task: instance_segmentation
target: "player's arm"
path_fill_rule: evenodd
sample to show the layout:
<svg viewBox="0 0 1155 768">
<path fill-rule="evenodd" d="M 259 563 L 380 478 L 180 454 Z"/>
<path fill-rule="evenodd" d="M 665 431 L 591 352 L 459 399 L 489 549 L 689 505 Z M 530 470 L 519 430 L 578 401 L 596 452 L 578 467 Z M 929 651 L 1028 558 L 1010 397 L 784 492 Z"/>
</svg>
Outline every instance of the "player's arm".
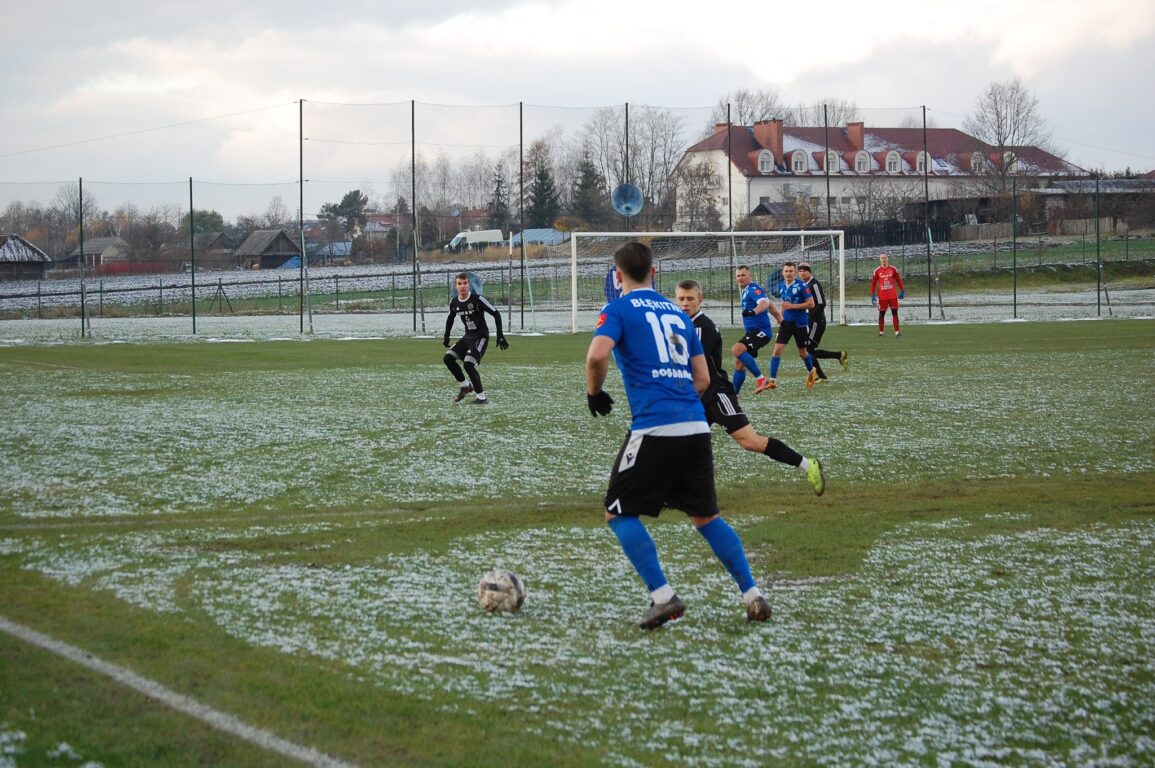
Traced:
<svg viewBox="0 0 1155 768">
<path fill-rule="evenodd" d="M 893 272 L 893 275 L 898 288 L 901 292 L 905 290 L 904 285 L 899 273 L 896 268 Z"/>
<path fill-rule="evenodd" d="M 484 311 L 491 315 L 494 319 L 496 333 L 497 343 L 500 349 L 504 350 L 508 348 L 508 343 L 504 336 L 501 315 L 493 304 L 483 297 L 479 297 L 481 301 L 481 305 Z"/>
<path fill-rule="evenodd" d="M 448 347 L 450 335 L 455 317 L 455 312 L 451 303 L 449 312 L 446 319 L 443 341 L 444 346 Z"/>
<path fill-rule="evenodd" d="M 602 389 L 608 373 L 610 359 L 615 343 L 610 337 L 602 335 L 596 335 L 592 340 L 587 353 L 586 366 L 586 378 L 587 402 L 592 415 L 608 415 L 612 408 L 613 400 Z"/>
<path fill-rule="evenodd" d="M 782 324 L 782 313 L 780 309 L 774 304 L 770 302 L 768 311 L 777 323 Z"/>
</svg>

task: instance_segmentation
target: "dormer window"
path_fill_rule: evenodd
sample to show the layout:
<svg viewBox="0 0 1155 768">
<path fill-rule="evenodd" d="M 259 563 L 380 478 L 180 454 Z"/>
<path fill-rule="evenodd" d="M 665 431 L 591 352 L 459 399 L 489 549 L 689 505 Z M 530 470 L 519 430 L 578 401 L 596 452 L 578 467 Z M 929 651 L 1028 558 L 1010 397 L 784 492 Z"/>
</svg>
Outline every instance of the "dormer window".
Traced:
<svg viewBox="0 0 1155 768">
<path fill-rule="evenodd" d="M 826 161 L 825 165 L 827 172 L 834 173 L 841 171 L 840 164 L 837 152 L 833 151 L 827 151 L 826 156 Z"/>
<path fill-rule="evenodd" d="M 855 169 L 856 173 L 864 174 L 869 173 L 871 165 L 869 155 L 864 151 L 860 151 L 856 154 L 855 163 Z"/>
<path fill-rule="evenodd" d="M 897 152 L 892 151 L 886 155 L 886 172 L 892 174 L 899 173 L 901 169 L 901 158 Z"/>
<path fill-rule="evenodd" d="M 1014 174 L 1018 172 L 1018 161 L 1013 151 L 1005 151 L 1003 158 L 1003 164 L 1008 174 Z"/>
<path fill-rule="evenodd" d="M 989 163 L 981 152 L 973 152 L 971 158 L 971 163 L 972 173 L 978 174 L 987 172 Z"/>
<path fill-rule="evenodd" d="M 758 160 L 759 166 L 759 173 L 768 174 L 774 172 L 774 161 L 773 156 L 769 151 L 764 151 L 759 154 Z"/>
<path fill-rule="evenodd" d="M 794 173 L 802 173 L 807 171 L 806 153 L 801 150 L 796 150 L 792 155 L 792 161 L 791 168 Z"/>
<path fill-rule="evenodd" d="M 928 165 L 928 157 L 926 152 L 919 152 L 917 159 L 917 172 L 924 175 L 927 171 Z"/>
</svg>

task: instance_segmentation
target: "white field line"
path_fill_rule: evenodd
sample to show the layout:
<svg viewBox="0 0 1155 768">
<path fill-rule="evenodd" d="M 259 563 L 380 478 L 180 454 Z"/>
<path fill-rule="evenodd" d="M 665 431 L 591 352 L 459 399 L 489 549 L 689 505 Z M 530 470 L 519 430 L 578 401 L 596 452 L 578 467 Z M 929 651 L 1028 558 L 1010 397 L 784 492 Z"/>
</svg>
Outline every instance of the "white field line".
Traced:
<svg viewBox="0 0 1155 768">
<path fill-rule="evenodd" d="M 100 659 L 78 648 L 0 616 L 0 630 L 12 636 L 93 670 L 223 732 L 233 735 L 264 749 L 310 765 L 328 768 L 356 768 L 353 764 L 331 757 L 311 748 L 295 744 L 266 731 L 249 725 L 230 715 L 211 708 L 187 696 L 177 693 L 154 681 L 143 677 L 128 669 Z"/>
</svg>

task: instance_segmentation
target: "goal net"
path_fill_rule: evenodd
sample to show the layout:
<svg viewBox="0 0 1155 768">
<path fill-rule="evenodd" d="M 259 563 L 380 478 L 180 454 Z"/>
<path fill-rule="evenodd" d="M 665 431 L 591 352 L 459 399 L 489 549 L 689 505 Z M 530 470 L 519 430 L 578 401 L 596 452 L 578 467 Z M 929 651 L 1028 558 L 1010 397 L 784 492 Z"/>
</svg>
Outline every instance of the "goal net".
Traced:
<svg viewBox="0 0 1155 768">
<path fill-rule="evenodd" d="M 754 279 L 771 293 L 776 292 L 782 264 L 788 261 L 810 263 L 815 277 L 822 283 L 827 294 L 827 322 L 845 325 L 845 243 L 843 230 L 797 230 L 793 231 L 727 232 L 573 232 L 570 242 L 571 331 L 590 329 L 612 288 L 613 253 L 623 243 L 636 240 L 647 244 L 652 250 L 657 270 L 654 287 L 666 296 L 673 297 L 677 283 L 686 279 L 696 279 L 702 286 L 707 310 L 712 318 L 721 325 L 737 325 L 741 323 L 738 292 L 734 277 L 736 266 L 747 265 Z"/>
</svg>

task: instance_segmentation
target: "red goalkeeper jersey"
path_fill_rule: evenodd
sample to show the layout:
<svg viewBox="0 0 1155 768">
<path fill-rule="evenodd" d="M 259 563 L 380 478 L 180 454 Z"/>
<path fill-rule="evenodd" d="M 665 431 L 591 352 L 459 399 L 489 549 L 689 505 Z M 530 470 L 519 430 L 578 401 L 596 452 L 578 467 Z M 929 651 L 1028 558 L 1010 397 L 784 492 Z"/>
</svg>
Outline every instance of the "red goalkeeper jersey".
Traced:
<svg viewBox="0 0 1155 768">
<path fill-rule="evenodd" d="M 904 291 L 904 286 L 897 269 L 892 266 L 884 267 L 880 266 L 875 269 L 872 277 L 870 289 L 872 295 L 876 295 L 880 300 L 889 299 L 897 299 L 899 291 Z"/>
</svg>

